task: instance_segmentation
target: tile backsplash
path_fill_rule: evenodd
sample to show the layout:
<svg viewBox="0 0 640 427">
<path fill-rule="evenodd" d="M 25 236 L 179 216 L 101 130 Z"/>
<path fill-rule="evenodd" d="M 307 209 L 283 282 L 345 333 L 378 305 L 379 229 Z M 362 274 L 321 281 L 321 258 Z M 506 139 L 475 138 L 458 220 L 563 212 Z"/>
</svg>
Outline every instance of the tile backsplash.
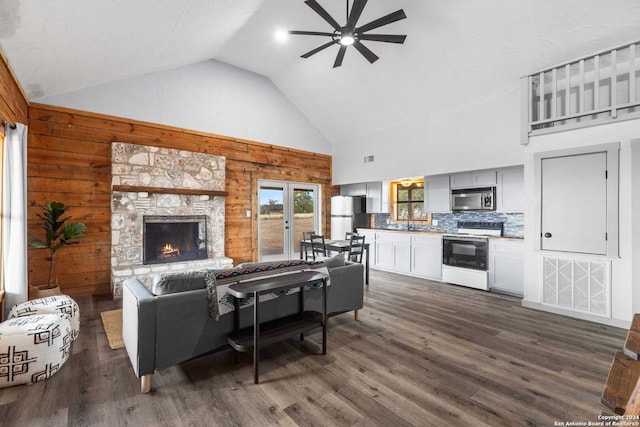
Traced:
<svg viewBox="0 0 640 427">
<path fill-rule="evenodd" d="M 453 233 L 457 231 L 457 225 L 458 221 L 504 222 L 504 231 L 503 233 L 505 237 L 524 237 L 524 213 L 518 213 L 477 212 L 466 212 L 464 213 L 432 213 L 432 220 L 438 221 L 438 225 L 421 225 L 420 222 L 413 222 L 410 227 L 414 230 L 420 230 L 437 231 L 447 233 Z M 390 214 L 373 214 L 374 222 L 372 225 L 375 228 L 401 230 L 406 229 L 406 223 L 386 224 L 390 218 Z"/>
</svg>

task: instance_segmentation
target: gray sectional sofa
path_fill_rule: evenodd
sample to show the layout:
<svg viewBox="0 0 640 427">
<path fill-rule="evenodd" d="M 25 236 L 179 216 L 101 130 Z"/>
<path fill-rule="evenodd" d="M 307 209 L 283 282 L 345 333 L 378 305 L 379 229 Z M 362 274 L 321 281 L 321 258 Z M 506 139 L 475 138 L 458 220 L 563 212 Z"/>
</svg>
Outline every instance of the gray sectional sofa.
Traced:
<svg viewBox="0 0 640 427">
<path fill-rule="evenodd" d="M 142 393 L 149 392 L 151 376 L 155 371 L 165 369 L 211 351 L 227 348 L 227 335 L 234 330 L 234 314 L 232 309 L 222 310 L 217 320 L 210 310 L 206 281 L 211 288 L 211 273 L 197 271 L 184 273 L 163 274 L 156 277 L 151 290 L 136 279 L 125 280 L 123 288 L 123 341 L 137 377 L 141 378 Z M 294 274 L 302 269 L 317 268 L 327 268 L 329 275 L 330 284 L 327 290 L 327 310 L 331 316 L 355 310 L 355 319 L 363 305 L 364 281 L 362 264 L 345 262 L 339 254 L 322 264 L 309 265 L 302 261 L 275 263 L 253 263 L 241 265 L 233 269 L 213 271 L 219 303 L 224 305 L 228 284 L 272 274 Z M 261 322 L 296 313 L 299 309 L 299 294 L 276 295 L 260 303 Z M 309 289 L 304 292 L 304 310 L 321 311 L 321 289 Z M 240 328 L 252 326 L 252 306 L 240 308 Z"/>
</svg>

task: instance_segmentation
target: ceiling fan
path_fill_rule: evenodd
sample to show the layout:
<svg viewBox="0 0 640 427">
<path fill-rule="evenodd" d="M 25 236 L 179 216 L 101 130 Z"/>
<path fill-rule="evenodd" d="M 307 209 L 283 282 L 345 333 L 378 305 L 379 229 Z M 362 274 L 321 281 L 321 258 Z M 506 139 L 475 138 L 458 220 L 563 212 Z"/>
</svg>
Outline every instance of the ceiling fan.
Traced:
<svg viewBox="0 0 640 427">
<path fill-rule="evenodd" d="M 302 55 L 301 58 L 307 58 L 335 44 L 339 44 L 340 48 L 334 63 L 333 68 L 341 66 L 347 47 L 353 45 L 371 64 L 380 58 L 368 48 L 362 44 L 363 40 L 403 44 L 407 35 L 371 34 L 364 34 L 369 31 L 406 18 L 405 12 L 401 9 L 377 19 L 359 27 L 355 27 L 368 0 L 355 0 L 349 13 L 349 0 L 347 0 L 347 23 L 342 27 L 316 0 L 306 0 L 305 3 L 334 28 L 334 32 L 300 31 L 289 30 L 289 34 L 296 35 L 331 36 L 330 41 Z"/>
</svg>

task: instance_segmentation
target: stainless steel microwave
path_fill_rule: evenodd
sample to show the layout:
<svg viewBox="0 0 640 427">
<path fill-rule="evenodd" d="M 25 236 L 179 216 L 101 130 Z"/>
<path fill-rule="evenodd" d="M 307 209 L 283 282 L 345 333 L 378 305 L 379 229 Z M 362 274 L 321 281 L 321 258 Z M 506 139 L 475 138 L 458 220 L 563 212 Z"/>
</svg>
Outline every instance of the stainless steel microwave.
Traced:
<svg viewBox="0 0 640 427">
<path fill-rule="evenodd" d="M 485 188 L 460 189 L 452 190 L 451 195 L 451 203 L 453 211 L 491 211 L 495 210 L 495 187 L 487 187 Z"/>
</svg>

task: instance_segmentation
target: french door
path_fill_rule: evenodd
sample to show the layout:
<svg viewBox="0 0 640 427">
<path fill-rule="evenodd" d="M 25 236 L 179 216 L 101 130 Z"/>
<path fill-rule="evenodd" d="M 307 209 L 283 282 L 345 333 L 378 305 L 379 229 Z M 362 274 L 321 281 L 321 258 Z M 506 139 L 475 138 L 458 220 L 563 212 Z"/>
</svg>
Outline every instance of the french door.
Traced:
<svg viewBox="0 0 640 427">
<path fill-rule="evenodd" d="M 298 258 L 303 231 L 315 231 L 321 234 L 320 205 L 320 185 L 279 181 L 258 180 L 258 187 L 259 210 L 258 219 L 258 256 L 260 261 L 271 261 Z"/>
</svg>

